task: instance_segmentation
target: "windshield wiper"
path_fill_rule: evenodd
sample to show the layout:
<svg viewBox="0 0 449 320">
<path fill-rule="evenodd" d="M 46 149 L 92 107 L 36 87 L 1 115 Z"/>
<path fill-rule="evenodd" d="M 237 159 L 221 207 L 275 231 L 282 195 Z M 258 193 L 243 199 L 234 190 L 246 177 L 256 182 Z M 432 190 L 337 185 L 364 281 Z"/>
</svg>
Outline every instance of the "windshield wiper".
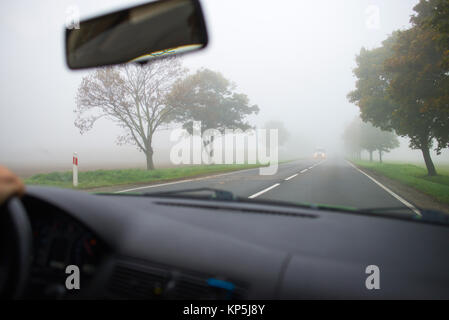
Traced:
<svg viewBox="0 0 449 320">
<path fill-rule="evenodd" d="M 205 188 L 207 187 L 203 188 L 181 189 L 180 190 L 166 191 L 148 193 L 144 193 L 144 195 L 149 196 L 178 196 L 184 194 L 196 193 L 203 192 L 208 192 L 212 194 L 210 197 L 211 199 L 222 200 L 236 200 L 236 198 L 232 192 L 224 190 L 211 188 Z"/>
<path fill-rule="evenodd" d="M 165 197 L 173 197 L 196 198 L 226 201 L 233 201 L 281 206 L 319 210 L 358 214 L 378 214 L 387 217 L 418 221 L 435 223 L 449 225 L 449 214 L 440 211 L 418 208 L 420 215 L 416 214 L 413 210 L 405 206 L 399 207 L 387 207 L 360 209 L 355 208 L 347 209 L 325 205 L 286 202 L 273 200 L 251 199 L 236 197 L 232 192 L 224 190 L 204 187 L 205 188 L 196 188 L 144 193 L 139 195 L 146 196 L 156 197 L 160 196 Z M 413 215 L 407 215 L 397 212 L 407 210 L 414 213 Z M 204 195 L 193 195 L 191 194 L 205 192 L 211 195 L 205 198 Z M 127 196 L 126 192 L 120 195 Z"/>
<path fill-rule="evenodd" d="M 440 211 L 429 209 L 415 208 L 420 212 L 417 214 L 410 216 L 411 219 L 420 221 L 431 222 L 436 222 L 440 223 L 449 224 L 449 214 Z M 398 211 L 405 211 L 403 210 L 414 211 L 410 208 L 406 207 L 384 207 L 380 208 L 361 209 L 357 211 L 367 213 L 377 213 L 393 211 L 392 214 L 400 215 Z"/>
<path fill-rule="evenodd" d="M 396 211 L 394 212 L 401 211 L 410 211 L 416 214 L 411 208 L 403 206 L 399 207 L 383 207 L 375 208 L 359 209 L 356 211 L 367 213 L 372 213 L 383 212 L 388 211 L 386 212 L 392 211 Z M 420 214 L 423 210 L 419 208 L 415 208 L 420 212 Z"/>
</svg>

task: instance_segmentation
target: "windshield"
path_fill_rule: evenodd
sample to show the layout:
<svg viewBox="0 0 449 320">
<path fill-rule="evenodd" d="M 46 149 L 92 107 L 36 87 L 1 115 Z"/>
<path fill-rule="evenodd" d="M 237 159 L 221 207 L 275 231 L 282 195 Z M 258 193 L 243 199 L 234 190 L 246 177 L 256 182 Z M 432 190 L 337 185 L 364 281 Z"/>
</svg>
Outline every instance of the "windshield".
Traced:
<svg viewBox="0 0 449 320">
<path fill-rule="evenodd" d="M 121 0 L 59 1 L 3 1 L 0 34 L 3 45 L 0 54 L 0 162 L 21 177 L 27 185 L 43 185 L 95 193 L 129 193 L 146 194 L 191 189 L 222 190 L 247 200 L 279 201 L 376 213 L 384 210 L 417 216 L 423 208 L 449 213 L 449 61 L 447 1 L 404 0 L 400 1 L 331 0 L 321 1 L 269 1 L 251 0 L 201 1 L 209 37 L 208 47 L 194 53 L 153 60 L 145 65 L 133 64 L 73 71 L 66 66 L 63 37 L 65 28 L 78 28 L 80 20 L 146 2 Z"/>
</svg>

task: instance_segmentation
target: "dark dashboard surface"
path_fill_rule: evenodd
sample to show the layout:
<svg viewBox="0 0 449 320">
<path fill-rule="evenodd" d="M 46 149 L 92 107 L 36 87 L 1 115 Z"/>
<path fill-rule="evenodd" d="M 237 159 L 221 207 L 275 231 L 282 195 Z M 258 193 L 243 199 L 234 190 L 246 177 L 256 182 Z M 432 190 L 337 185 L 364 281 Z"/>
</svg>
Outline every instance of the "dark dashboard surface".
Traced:
<svg viewBox="0 0 449 320">
<path fill-rule="evenodd" d="M 80 296 L 89 298 L 198 299 L 357 298 L 449 298 L 449 260 L 447 252 L 449 245 L 449 227 L 370 215 L 348 214 L 328 211 L 257 204 L 132 196 L 96 195 L 54 188 L 30 187 L 24 202 L 32 222 L 35 246 L 33 272 L 30 281 L 30 296 L 46 291 L 51 298 L 59 294 L 65 298 Z M 64 267 L 69 264 L 80 266 L 82 283 L 80 292 L 66 292 L 61 287 L 65 278 Z M 365 270 L 371 264 L 380 268 L 381 290 L 367 290 Z"/>
<path fill-rule="evenodd" d="M 94 232 L 65 212 L 61 212 L 58 208 L 33 198 L 28 198 L 25 202 L 26 208 L 30 215 L 30 219 L 33 235 L 33 249 L 32 264 L 29 288 L 27 295 L 33 298 L 42 298 L 42 293 L 49 298 L 65 291 L 65 282 L 67 275 L 65 271 L 67 266 L 72 265 L 78 266 L 84 284 L 89 282 L 95 275 L 98 267 L 109 251 L 106 245 L 96 237 Z"/>
</svg>

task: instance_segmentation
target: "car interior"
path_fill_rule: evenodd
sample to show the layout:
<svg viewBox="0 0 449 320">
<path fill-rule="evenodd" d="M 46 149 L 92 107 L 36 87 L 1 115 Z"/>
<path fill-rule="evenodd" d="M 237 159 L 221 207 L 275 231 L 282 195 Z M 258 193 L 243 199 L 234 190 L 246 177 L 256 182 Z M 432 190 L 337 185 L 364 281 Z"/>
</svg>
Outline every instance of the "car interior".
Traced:
<svg viewBox="0 0 449 320">
<path fill-rule="evenodd" d="M 209 300 L 287 299 L 449 299 L 449 232 L 447 215 L 423 210 L 418 216 L 406 212 L 379 212 L 370 215 L 368 211 L 307 204 L 297 205 L 280 201 L 243 198 L 222 190 L 209 189 L 137 194 L 131 193 L 90 193 L 47 186 L 27 186 L 24 197 L 13 197 L 0 208 L 0 295 L 5 299 L 69 300 L 76 299 Z M 183 54 L 204 48 L 208 45 L 208 34 L 203 12 L 199 0 L 162 0 L 80 21 L 80 29 L 65 29 L 65 48 L 68 67 L 73 70 L 127 63 L 144 64 L 174 54 Z M 374 264 L 381 270 L 380 290 L 367 290 L 368 269 Z M 81 289 L 67 290 L 68 265 L 79 266 Z M 321 154 L 314 157 L 326 159 L 324 149 L 317 149 Z"/>
</svg>

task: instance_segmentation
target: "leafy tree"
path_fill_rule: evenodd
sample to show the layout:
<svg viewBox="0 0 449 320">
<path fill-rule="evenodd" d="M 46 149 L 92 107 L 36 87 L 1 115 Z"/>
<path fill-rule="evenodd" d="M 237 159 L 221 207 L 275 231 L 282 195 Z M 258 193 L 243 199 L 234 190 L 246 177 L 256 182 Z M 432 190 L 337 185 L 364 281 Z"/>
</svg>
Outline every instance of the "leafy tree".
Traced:
<svg viewBox="0 0 449 320">
<path fill-rule="evenodd" d="M 362 150 L 368 151 L 370 157 L 370 161 L 373 161 L 373 153 L 377 150 L 379 153 L 379 161 L 382 162 L 382 157 L 383 153 L 387 152 L 399 146 L 399 142 L 395 134 L 391 132 L 381 130 L 375 127 L 370 123 L 363 122 L 360 118 L 356 118 L 347 126 L 343 136 L 347 150 L 351 152 L 357 158 L 361 158 L 360 154 Z"/>
<path fill-rule="evenodd" d="M 177 58 L 168 58 L 154 61 L 143 66 L 131 64 L 117 67 L 110 67 L 98 69 L 83 78 L 76 96 L 76 107 L 75 112 L 76 116 L 75 125 L 82 134 L 90 130 L 98 119 L 105 118 L 113 122 L 123 129 L 123 134 L 116 139 L 118 144 L 130 143 L 136 145 L 138 149 L 145 153 L 148 171 L 154 169 L 152 140 L 155 132 L 173 119 L 174 108 L 165 103 L 165 96 L 171 89 L 172 84 L 185 72 Z"/>
<path fill-rule="evenodd" d="M 171 91 L 167 96 L 166 103 L 176 110 L 174 114 L 173 120 L 179 123 L 183 123 L 183 127 L 192 135 L 193 125 L 194 121 L 201 121 L 201 133 L 208 129 L 215 129 L 222 133 L 227 129 L 237 129 L 246 130 L 253 127 L 245 120 L 247 116 L 258 113 L 259 109 L 257 105 L 250 105 L 249 99 L 246 94 L 235 92 L 236 85 L 224 77 L 221 73 L 206 69 L 200 69 L 196 73 L 176 82 Z M 212 142 L 211 140 L 203 142 L 206 146 Z"/>
<path fill-rule="evenodd" d="M 350 154 L 351 157 L 357 159 L 361 159 L 362 146 L 361 137 L 361 123 L 362 123 L 361 119 L 357 117 L 347 126 L 346 126 L 345 130 L 343 134 L 343 138 L 346 151 Z"/>
<path fill-rule="evenodd" d="M 373 152 L 377 150 L 378 148 L 378 140 L 377 142 L 378 129 L 377 129 L 368 123 L 362 123 L 361 126 L 361 145 L 362 149 L 368 151 L 371 163 L 373 160 Z"/>
<path fill-rule="evenodd" d="M 383 42 L 383 46 L 370 50 L 362 48 L 359 55 L 356 58 L 357 67 L 352 71 L 357 78 L 356 85 L 356 90 L 349 93 L 347 97 L 350 102 L 354 103 L 360 108 L 362 121 L 370 122 L 376 126 L 386 130 L 392 129 L 391 112 L 397 107 L 389 95 L 387 91 L 389 84 L 389 80 L 384 71 L 384 61 L 388 59 L 393 55 L 392 46 L 398 33 L 394 33 L 392 36 Z"/>
<path fill-rule="evenodd" d="M 348 99 L 359 106 L 362 118 L 383 129 L 394 130 L 401 136 L 406 136 L 410 138 L 410 147 L 422 151 L 429 175 L 436 175 L 436 171 L 428 150 L 433 147 L 433 141 L 437 142 L 436 151 L 438 153 L 449 144 L 449 99 L 448 74 L 443 67 L 444 54 L 435 39 L 438 32 L 432 29 L 424 29 L 415 24 L 412 28 L 404 31 L 398 31 L 384 41 L 382 47 L 371 50 L 362 49 L 360 55 L 356 58 L 357 66 L 354 73 L 358 79 L 356 85 L 356 90 L 348 94 Z"/>
<path fill-rule="evenodd" d="M 378 150 L 379 156 L 379 161 L 382 162 L 382 156 L 384 152 L 388 152 L 393 149 L 399 147 L 399 142 L 395 134 L 391 132 L 381 130 L 375 127 L 370 123 L 361 123 L 361 136 L 360 141 L 361 147 L 369 152 L 370 156 L 370 161 L 373 161 L 373 152 Z"/>
<path fill-rule="evenodd" d="M 378 143 L 378 148 L 377 148 L 379 155 L 379 162 L 383 163 L 382 162 L 383 153 L 388 152 L 400 146 L 399 140 L 398 139 L 396 135 L 392 132 L 379 130 Z"/>
<path fill-rule="evenodd" d="M 443 53 L 442 61 L 442 65 L 448 72 L 449 68 L 449 1 L 445 0 L 421 0 L 414 8 L 416 14 L 411 17 L 411 22 L 423 29 L 432 29 L 436 31 L 434 38 L 438 43 Z"/>
<path fill-rule="evenodd" d="M 425 76 L 428 82 L 433 81 L 434 87 L 432 92 L 433 96 L 428 103 L 429 106 L 434 112 L 438 113 L 439 123 L 434 129 L 436 133 L 435 135 L 438 142 L 437 152 L 446 145 L 448 147 L 449 123 L 449 1 L 445 0 L 421 0 L 414 8 L 416 14 L 411 17 L 411 22 L 419 28 L 423 33 L 427 33 L 432 40 L 434 55 L 429 57 L 427 63 L 429 63 L 429 59 L 433 59 L 433 68 L 429 70 L 427 65 Z M 423 58 L 419 52 L 417 52 L 418 58 Z M 422 59 L 416 62 L 421 63 Z"/>
<path fill-rule="evenodd" d="M 388 93 L 398 106 L 392 113 L 393 128 L 401 135 L 407 135 L 410 139 L 412 148 L 421 150 L 426 164 L 429 175 L 436 175 L 436 171 L 430 155 L 430 150 L 435 140 L 437 144 L 435 149 L 439 154 L 442 149 L 449 146 L 449 76 L 442 67 L 442 53 L 434 39 L 436 31 L 428 30 L 415 26 L 408 30 L 399 32 L 397 40 L 394 46 L 394 55 L 384 62 L 385 71 L 390 79 Z"/>
</svg>

